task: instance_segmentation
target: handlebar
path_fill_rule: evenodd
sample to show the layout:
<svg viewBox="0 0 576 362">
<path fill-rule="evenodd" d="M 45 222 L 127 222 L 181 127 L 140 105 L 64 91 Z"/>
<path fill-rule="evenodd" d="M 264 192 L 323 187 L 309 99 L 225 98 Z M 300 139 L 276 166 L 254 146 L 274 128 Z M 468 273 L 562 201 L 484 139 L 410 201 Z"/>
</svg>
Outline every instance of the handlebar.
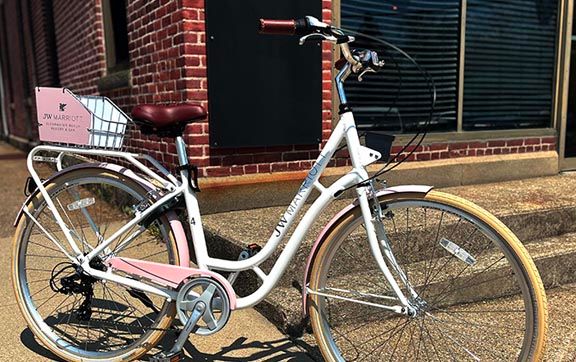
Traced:
<svg viewBox="0 0 576 362">
<path fill-rule="evenodd" d="M 265 19 L 260 19 L 259 26 L 259 33 L 264 34 L 287 35 L 304 34 L 308 28 L 308 23 L 306 19 L 279 20 Z"/>
<path fill-rule="evenodd" d="M 297 35 L 301 36 L 300 41 L 300 46 L 309 40 L 317 40 L 328 41 L 340 45 L 343 56 L 349 64 L 353 66 L 353 72 L 357 72 L 360 63 L 352 54 L 347 43 L 354 42 L 354 37 L 346 35 L 340 30 L 320 21 L 312 16 L 306 16 L 306 18 L 285 20 L 267 19 L 260 19 L 258 30 L 260 34 L 289 35 Z"/>
<path fill-rule="evenodd" d="M 311 16 L 304 17 L 306 18 L 285 20 L 260 19 L 258 30 L 260 34 L 289 35 L 296 35 L 300 36 L 300 46 L 309 40 L 315 40 L 328 41 L 340 46 L 342 57 L 335 65 L 339 72 L 336 78 L 337 88 L 340 97 L 341 103 L 346 103 L 346 98 L 342 84 L 349 75 L 353 73 L 358 75 L 359 82 L 367 72 L 376 72 L 384 66 L 384 62 L 378 60 L 378 56 L 376 52 L 365 49 L 359 49 L 351 51 L 348 43 L 354 42 L 355 38 L 345 34 L 342 30 L 326 24 Z"/>
</svg>

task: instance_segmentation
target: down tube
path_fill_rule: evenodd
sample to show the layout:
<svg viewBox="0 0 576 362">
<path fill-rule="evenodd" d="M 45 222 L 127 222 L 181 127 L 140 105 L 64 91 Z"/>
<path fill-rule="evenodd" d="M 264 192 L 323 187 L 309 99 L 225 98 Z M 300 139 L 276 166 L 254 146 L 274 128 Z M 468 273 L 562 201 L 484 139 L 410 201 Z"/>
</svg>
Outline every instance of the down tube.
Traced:
<svg viewBox="0 0 576 362">
<path fill-rule="evenodd" d="M 284 238 L 297 216 L 301 210 L 316 182 L 320 177 L 329 161 L 332 157 L 338 145 L 344 137 L 344 125 L 341 121 L 335 129 L 317 159 L 295 196 L 273 231 L 271 236 L 263 247 L 263 249 L 254 256 L 248 259 L 235 261 L 215 258 L 208 258 L 206 263 L 210 269 L 235 272 L 250 269 L 260 264 L 270 257 Z M 199 241 L 194 237 L 194 243 Z"/>
<path fill-rule="evenodd" d="M 237 309 L 250 307 L 260 302 L 274 287 L 286 269 L 290 261 L 298 249 L 310 226 L 315 221 L 317 217 L 330 202 L 334 200 L 334 194 L 338 191 L 357 182 L 361 181 L 359 174 L 355 172 L 351 172 L 341 178 L 323 192 L 312 205 L 294 231 L 271 271 L 263 280 L 262 284 L 252 295 L 237 299 Z"/>
</svg>

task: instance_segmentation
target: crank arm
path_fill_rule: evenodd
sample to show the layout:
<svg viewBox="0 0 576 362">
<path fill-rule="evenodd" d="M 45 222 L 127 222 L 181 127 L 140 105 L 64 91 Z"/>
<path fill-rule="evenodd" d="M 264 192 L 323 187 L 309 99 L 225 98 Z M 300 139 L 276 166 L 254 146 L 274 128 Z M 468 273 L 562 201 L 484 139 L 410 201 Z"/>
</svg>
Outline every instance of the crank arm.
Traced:
<svg viewBox="0 0 576 362">
<path fill-rule="evenodd" d="M 168 354 L 177 353 L 181 351 L 190 334 L 200 319 L 204 314 L 206 310 L 206 305 L 203 301 L 199 301 L 195 305 L 192 314 L 186 323 L 174 345 Z"/>
</svg>

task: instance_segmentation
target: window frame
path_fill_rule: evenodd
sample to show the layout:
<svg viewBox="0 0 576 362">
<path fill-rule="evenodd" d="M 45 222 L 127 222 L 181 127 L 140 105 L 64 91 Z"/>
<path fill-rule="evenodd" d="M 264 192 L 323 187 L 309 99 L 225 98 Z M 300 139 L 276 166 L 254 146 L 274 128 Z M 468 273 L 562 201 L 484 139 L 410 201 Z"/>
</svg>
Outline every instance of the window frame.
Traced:
<svg viewBox="0 0 576 362">
<path fill-rule="evenodd" d="M 106 64 L 108 72 L 111 73 L 127 69 L 130 65 L 129 50 L 128 53 L 128 58 L 122 62 L 118 62 L 116 51 L 117 41 L 114 29 L 111 2 L 116 0 L 102 0 L 102 7 L 105 47 Z M 128 51 L 128 41 L 126 45 Z"/>
<path fill-rule="evenodd" d="M 465 59 L 467 0 L 461 0 L 461 18 L 459 59 L 457 100 L 456 131 L 429 133 L 426 139 L 428 143 L 454 141 L 476 140 L 481 139 L 485 140 L 505 138 L 540 136 L 558 136 L 561 132 L 560 128 L 563 118 L 565 122 L 565 111 L 560 99 L 567 97 L 562 90 L 561 84 L 566 83 L 567 71 L 562 70 L 565 66 L 565 50 L 562 42 L 566 35 L 565 23 L 566 19 L 566 7 L 576 0 L 558 0 L 558 13 L 555 62 L 553 81 L 551 120 L 549 127 L 503 130 L 468 131 L 463 129 L 463 114 L 464 80 L 465 74 L 464 69 Z M 332 0 L 332 22 L 338 26 L 341 25 L 341 0 Z M 339 118 L 338 114 L 339 106 L 338 98 L 335 94 L 334 84 L 332 88 L 333 98 L 333 124 L 335 125 Z M 401 142 L 411 139 L 414 133 L 396 134 L 396 141 Z M 339 51 L 335 48 L 333 60 L 339 58 Z M 336 72 L 332 66 L 332 77 L 336 77 Z"/>
<path fill-rule="evenodd" d="M 115 40 L 110 2 L 115 0 L 102 0 L 101 4 L 102 18 L 102 24 L 104 36 L 104 52 L 106 67 L 105 75 L 98 80 L 97 85 L 99 92 L 104 92 L 116 89 L 132 87 L 131 68 L 131 63 L 129 47 L 129 36 L 127 44 L 128 56 L 126 61 L 117 64 L 116 53 L 116 38 Z M 110 63 L 112 58 L 115 63 Z M 128 28 L 128 17 L 126 23 Z M 125 15 L 128 16 L 128 10 Z M 127 1 L 125 6 L 128 6 Z"/>
<path fill-rule="evenodd" d="M 556 127 L 558 131 L 558 148 L 559 170 L 572 170 L 576 169 L 576 157 L 570 158 L 565 158 L 566 127 L 567 129 L 567 112 L 569 96 L 570 66 L 570 62 L 572 42 L 571 39 L 574 34 L 573 27 L 573 22 L 574 0 L 561 0 L 560 14 L 559 47 L 559 59 L 557 63 L 557 83 L 555 89 L 558 95 L 556 102 L 557 108 Z"/>
</svg>

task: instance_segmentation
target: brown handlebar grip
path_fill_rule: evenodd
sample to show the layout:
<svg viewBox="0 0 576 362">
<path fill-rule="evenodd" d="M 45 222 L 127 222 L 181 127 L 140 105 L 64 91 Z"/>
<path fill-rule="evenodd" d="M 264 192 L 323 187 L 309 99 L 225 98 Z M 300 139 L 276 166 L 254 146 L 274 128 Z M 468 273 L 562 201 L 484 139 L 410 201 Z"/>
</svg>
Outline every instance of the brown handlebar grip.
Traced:
<svg viewBox="0 0 576 362">
<path fill-rule="evenodd" d="M 259 33 L 262 34 L 290 35 L 294 35 L 296 32 L 296 20 L 278 20 L 264 19 L 260 19 L 259 24 Z"/>
</svg>

